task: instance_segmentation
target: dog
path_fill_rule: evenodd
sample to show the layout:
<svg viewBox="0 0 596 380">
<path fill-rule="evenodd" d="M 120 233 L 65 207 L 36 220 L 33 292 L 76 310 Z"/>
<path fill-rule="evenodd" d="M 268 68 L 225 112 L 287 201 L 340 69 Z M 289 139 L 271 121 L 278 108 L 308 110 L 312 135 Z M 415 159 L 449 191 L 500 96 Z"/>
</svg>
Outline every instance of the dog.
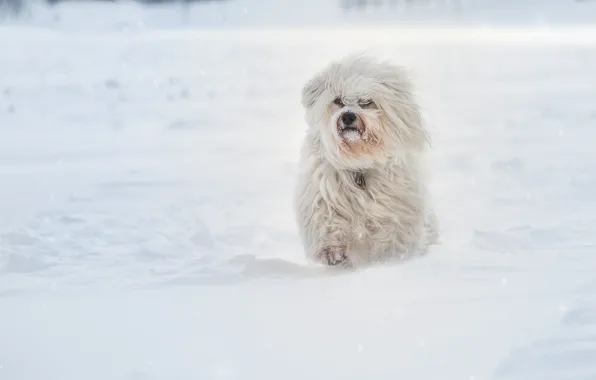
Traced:
<svg viewBox="0 0 596 380">
<path fill-rule="evenodd" d="M 359 54 L 355 54 L 332 62 L 303 85 L 301 99 L 308 128 L 300 151 L 298 180 L 294 198 L 294 205 L 301 241 L 307 258 L 321 264 L 350 266 L 424 253 L 427 247 L 438 240 L 438 221 L 430 202 L 422 160 L 431 141 L 413 92 L 413 86 L 404 67 Z"/>
</svg>

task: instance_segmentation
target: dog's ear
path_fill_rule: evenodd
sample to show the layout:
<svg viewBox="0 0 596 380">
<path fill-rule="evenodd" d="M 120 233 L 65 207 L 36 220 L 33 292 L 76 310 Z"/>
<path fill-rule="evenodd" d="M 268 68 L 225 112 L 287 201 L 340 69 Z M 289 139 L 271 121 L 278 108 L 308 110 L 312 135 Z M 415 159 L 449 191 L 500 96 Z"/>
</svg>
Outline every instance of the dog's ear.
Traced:
<svg viewBox="0 0 596 380">
<path fill-rule="evenodd" d="M 304 108 L 309 108 L 313 106 L 317 98 L 323 93 L 325 89 L 326 77 L 323 73 L 319 73 L 312 78 L 303 86 L 301 96 L 301 101 Z"/>
<path fill-rule="evenodd" d="M 399 66 L 387 66 L 383 74 L 380 79 L 380 83 L 384 90 L 388 92 L 389 105 L 393 114 L 403 123 L 405 130 L 401 130 L 408 135 L 404 136 L 411 143 L 419 147 L 430 143 L 430 137 L 425 127 L 419 104 L 417 102 L 412 83 L 405 69 Z"/>
</svg>

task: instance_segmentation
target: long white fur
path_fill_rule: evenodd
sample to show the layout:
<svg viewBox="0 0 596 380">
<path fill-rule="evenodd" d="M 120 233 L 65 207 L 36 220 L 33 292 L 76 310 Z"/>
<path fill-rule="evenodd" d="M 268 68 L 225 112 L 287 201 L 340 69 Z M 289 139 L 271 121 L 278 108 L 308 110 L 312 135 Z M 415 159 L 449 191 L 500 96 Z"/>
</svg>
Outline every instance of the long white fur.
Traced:
<svg viewBox="0 0 596 380">
<path fill-rule="evenodd" d="M 334 264 L 324 250 L 331 250 L 336 258 L 346 255 L 346 263 L 354 265 L 397 256 L 402 257 L 419 252 L 436 241 L 438 234 L 438 223 L 429 201 L 423 165 L 423 155 L 430 142 L 429 134 L 424 125 L 410 82 L 404 68 L 361 55 L 354 55 L 330 64 L 306 83 L 302 91 L 302 104 L 305 109 L 308 128 L 300 155 L 298 184 L 295 195 L 295 210 L 301 238 L 307 258 L 326 264 Z M 341 148 L 342 139 L 337 128 L 338 119 L 347 109 L 356 112 L 363 120 L 368 131 L 377 137 L 377 144 L 361 144 L 365 149 L 356 155 Z M 353 175 L 356 170 L 365 174 L 366 191 L 355 185 Z M 360 98 L 373 99 L 377 109 L 361 109 L 356 102 Z M 332 105 L 336 97 L 342 98 L 347 106 L 338 111 Z"/>
</svg>

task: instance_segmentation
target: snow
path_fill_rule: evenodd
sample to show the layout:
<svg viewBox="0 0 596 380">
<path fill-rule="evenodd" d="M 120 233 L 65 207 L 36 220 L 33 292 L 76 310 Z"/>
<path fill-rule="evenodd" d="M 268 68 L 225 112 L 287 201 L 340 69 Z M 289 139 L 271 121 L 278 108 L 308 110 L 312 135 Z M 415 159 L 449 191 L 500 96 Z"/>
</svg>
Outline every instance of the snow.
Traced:
<svg viewBox="0 0 596 380">
<path fill-rule="evenodd" d="M 596 27 L 569 25 L 531 27 L 361 26 L 357 31 L 342 28 L 219 30 L 141 27 L 133 31 L 106 24 L 108 5 L 71 5 L 70 14 L 97 14 L 98 24 L 64 16 L 51 27 L 37 19 L 10 23 L 0 28 L 0 295 L 0 380 L 356 379 L 577 380 L 596 378 L 596 234 L 596 150 L 596 91 L 592 80 L 596 59 Z M 423 259 L 350 271 L 324 268 L 305 262 L 290 205 L 298 153 L 305 127 L 298 97 L 302 82 L 331 59 L 362 48 L 396 60 L 411 69 L 434 141 L 428 169 L 433 173 L 431 187 L 442 226 L 441 241 Z M 164 7 L 164 23 L 175 25 Z M 139 14 L 119 14 L 128 21 Z"/>
</svg>

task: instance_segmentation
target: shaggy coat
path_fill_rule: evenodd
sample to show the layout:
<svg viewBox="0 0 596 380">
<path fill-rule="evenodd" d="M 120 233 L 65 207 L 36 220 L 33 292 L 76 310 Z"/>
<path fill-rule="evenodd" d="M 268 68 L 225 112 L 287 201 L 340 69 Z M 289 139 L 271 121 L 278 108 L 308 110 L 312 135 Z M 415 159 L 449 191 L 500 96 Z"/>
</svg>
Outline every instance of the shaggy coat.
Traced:
<svg viewBox="0 0 596 380">
<path fill-rule="evenodd" d="M 423 154 L 430 140 L 405 71 L 397 66 L 362 56 L 351 56 L 331 64 L 306 83 L 302 91 L 302 104 L 305 108 L 308 127 L 299 159 L 299 175 L 295 198 L 295 210 L 301 238 L 307 258 L 329 265 L 344 264 L 353 265 L 418 253 L 438 238 L 438 223 L 429 203 L 423 166 Z"/>
</svg>

